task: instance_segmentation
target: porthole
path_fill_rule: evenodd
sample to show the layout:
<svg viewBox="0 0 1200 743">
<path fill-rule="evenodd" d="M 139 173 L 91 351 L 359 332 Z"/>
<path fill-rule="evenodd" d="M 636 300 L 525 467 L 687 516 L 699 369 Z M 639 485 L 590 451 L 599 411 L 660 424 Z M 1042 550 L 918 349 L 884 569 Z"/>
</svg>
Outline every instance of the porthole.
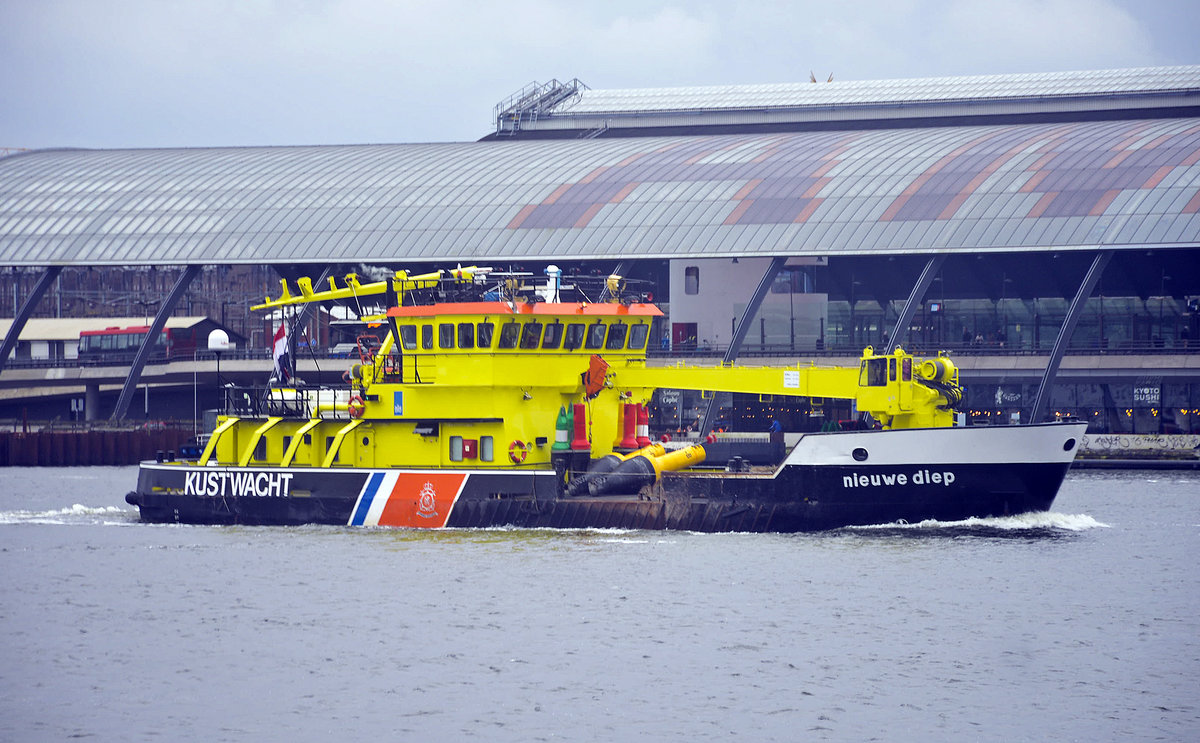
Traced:
<svg viewBox="0 0 1200 743">
<path fill-rule="evenodd" d="M 868 453 L 866 449 L 861 447 L 857 447 L 852 452 L 852 457 L 857 461 L 862 462 L 868 460 Z"/>
<path fill-rule="evenodd" d="M 1076 441 L 1074 438 L 1070 438 L 1063 444 L 1063 451 L 1071 451 L 1076 445 Z"/>
</svg>

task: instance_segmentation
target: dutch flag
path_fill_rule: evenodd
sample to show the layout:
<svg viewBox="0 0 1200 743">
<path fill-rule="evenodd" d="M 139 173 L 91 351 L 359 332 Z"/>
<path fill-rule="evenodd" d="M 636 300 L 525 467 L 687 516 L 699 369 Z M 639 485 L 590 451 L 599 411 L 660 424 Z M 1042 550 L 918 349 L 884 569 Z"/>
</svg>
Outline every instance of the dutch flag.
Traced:
<svg viewBox="0 0 1200 743">
<path fill-rule="evenodd" d="M 279 383 L 285 384 L 292 380 L 286 319 L 281 319 L 281 324 L 274 336 L 273 347 L 274 369 L 274 376 Z"/>
</svg>

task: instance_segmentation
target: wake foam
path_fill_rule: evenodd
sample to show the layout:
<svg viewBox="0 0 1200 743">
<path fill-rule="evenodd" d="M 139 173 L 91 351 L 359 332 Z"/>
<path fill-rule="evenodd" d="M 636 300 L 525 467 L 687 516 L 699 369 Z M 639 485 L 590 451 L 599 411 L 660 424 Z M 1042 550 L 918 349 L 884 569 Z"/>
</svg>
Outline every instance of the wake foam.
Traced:
<svg viewBox="0 0 1200 743">
<path fill-rule="evenodd" d="M 1108 524 L 1103 523 L 1086 514 L 1069 514 L 1054 512 L 1034 512 L 1013 516 L 980 518 L 974 517 L 963 520 L 946 522 L 934 520 L 925 520 L 917 523 L 897 522 L 865 526 L 852 526 L 846 528 L 856 530 L 890 530 L 905 529 L 909 530 L 964 529 L 973 529 L 1002 531 L 1057 530 L 1080 532 L 1098 528 L 1111 528 Z"/>
<path fill-rule="evenodd" d="M 136 516 L 136 511 L 115 506 L 91 507 L 80 504 L 75 504 L 67 508 L 44 511 L 16 511 L 0 512 L 0 525 L 9 524 L 69 524 L 124 523 L 131 516 Z"/>
</svg>

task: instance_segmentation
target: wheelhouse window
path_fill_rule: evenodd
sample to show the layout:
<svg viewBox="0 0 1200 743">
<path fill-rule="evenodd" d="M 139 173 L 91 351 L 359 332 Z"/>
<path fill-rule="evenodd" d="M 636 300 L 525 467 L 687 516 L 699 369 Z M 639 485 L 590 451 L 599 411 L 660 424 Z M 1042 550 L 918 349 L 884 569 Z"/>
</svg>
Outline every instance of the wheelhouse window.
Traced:
<svg viewBox="0 0 1200 743">
<path fill-rule="evenodd" d="M 433 326 L 427 324 L 421 326 L 422 348 L 427 349 L 433 349 L 434 345 L 433 340 Z"/>
<path fill-rule="evenodd" d="M 580 323 L 572 323 L 567 325 L 566 331 L 564 337 L 564 349 L 569 351 L 577 349 L 582 346 L 585 335 L 585 326 Z"/>
<path fill-rule="evenodd" d="M 628 348 L 635 350 L 645 348 L 648 336 L 648 332 L 649 326 L 645 324 L 638 324 L 630 328 Z"/>
<path fill-rule="evenodd" d="M 508 322 L 502 325 L 500 336 L 498 343 L 498 348 L 503 349 L 511 349 L 516 347 L 519 337 L 519 324 L 515 322 Z"/>
<path fill-rule="evenodd" d="M 588 327 L 586 340 L 585 344 L 587 349 L 600 349 L 604 346 L 604 342 L 606 331 L 606 326 L 600 322 L 596 322 Z"/>
<path fill-rule="evenodd" d="M 452 323 L 439 323 L 439 347 L 443 349 L 450 349 L 454 348 L 455 332 L 455 325 Z"/>
<path fill-rule="evenodd" d="M 560 345 L 562 340 L 564 325 L 560 322 L 556 322 L 546 325 L 543 337 L 542 346 L 545 349 L 557 349 Z"/>
<path fill-rule="evenodd" d="M 491 348 L 494 329 L 494 324 L 490 322 L 485 322 L 477 324 L 477 344 L 479 348 Z"/>
<path fill-rule="evenodd" d="M 474 347 L 475 343 L 475 325 L 471 322 L 458 323 L 457 329 L 458 333 L 457 342 L 459 348 L 466 349 L 470 349 Z"/>
<path fill-rule="evenodd" d="M 521 349 L 537 349 L 541 339 L 542 324 L 537 322 L 530 322 L 523 325 L 521 336 L 520 345 Z"/>
<path fill-rule="evenodd" d="M 415 350 L 417 347 L 417 331 L 415 326 L 409 325 L 401 325 L 399 330 L 402 347 L 406 350 Z"/>
<path fill-rule="evenodd" d="M 618 323 L 612 325 L 609 329 L 605 346 L 609 350 L 619 350 L 624 348 L 628 329 L 628 326 L 622 323 Z"/>
</svg>

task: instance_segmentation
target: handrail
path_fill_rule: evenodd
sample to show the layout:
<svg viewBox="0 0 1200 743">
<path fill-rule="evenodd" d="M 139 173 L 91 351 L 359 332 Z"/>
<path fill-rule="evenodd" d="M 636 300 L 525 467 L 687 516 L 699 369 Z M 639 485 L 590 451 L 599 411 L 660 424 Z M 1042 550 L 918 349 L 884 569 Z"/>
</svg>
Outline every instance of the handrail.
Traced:
<svg viewBox="0 0 1200 743">
<path fill-rule="evenodd" d="M 507 98 L 495 105 L 493 118 L 497 132 L 503 132 L 507 123 L 512 132 L 519 130 L 522 121 L 535 122 L 540 114 L 551 109 L 564 101 L 581 94 L 581 90 L 589 89 L 577 77 L 565 83 L 553 79 L 541 85 L 535 81 L 529 83 Z"/>
<path fill-rule="evenodd" d="M 1200 340 L 1183 345 L 1170 345 L 1160 341 L 1127 341 L 1107 346 L 1092 342 L 1073 342 L 1066 347 L 1068 356 L 1188 355 L 1200 353 Z M 943 350 L 957 356 L 1008 356 L 1019 357 L 1048 355 L 1052 344 L 1046 342 L 1035 348 L 1012 344 L 936 343 L 911 343 L 903 344 L 906 350 L 926 356 Z M 810 344 L 763 344 L 743 343 L 740 356 L 786 357 L 791 356 L 832 356 L 857 355 L 868 342 L 857 344 L 825 344 L 820 348 Z M 126 359 L 9 359 L 8 369 L 126 367 L 133 357 Z M 668 349 L 650 348 L 647 355 L 653 358 L 673 357 L 692 358 L 722 357 L 729 346 L 706 344 L 677 344 Z M 157 364 L 196 362 L 216 362 L 216 353 L 206 350 L 184 357 L 153 357 L 148 363 Z M 221 361 L 270 361 L 270 352 L 261 350 L 221 352 Z M 345 353 L 332 353 L 328 349 L 303 353 L 300 362 L 310 358 L 352 361 Z M 264 366 L 264 376 L 270 369 Z"/>
<path fill-rule="evenodd" d="M 931 355 L 943 350 L 954 356 L 991 356 L 1014 357 L 1048 356 L 1052 346 L 1048 342 L 1037 347 L 963 344 L 959 343 L 910 343 L 904 344 L 905 350 L 920 355 Z M 1200 353 L 1200 341 L 1186 346 L 1169 346 L 1148 342 L 1127 342 L 1115 347 L 1105 347 L 1090 343 L 1073 343 L 1067 346 L 1067 356 L 1191 355 Z M 809 345 L 743 343 L 738 356 L 780 357 L 809 356 L 825 357 L 858 355 L 864 345 L 873 345 L 867 342 L 855 344 L 825 344 L 820 347 Z M 697 344 L 677 344 L 668 349 L 651 348 L 647 355 L 653 358 L 722 358 L 729 345 Z M 883 348 L 880 343 L 875 348 Z"/>
</svg>

